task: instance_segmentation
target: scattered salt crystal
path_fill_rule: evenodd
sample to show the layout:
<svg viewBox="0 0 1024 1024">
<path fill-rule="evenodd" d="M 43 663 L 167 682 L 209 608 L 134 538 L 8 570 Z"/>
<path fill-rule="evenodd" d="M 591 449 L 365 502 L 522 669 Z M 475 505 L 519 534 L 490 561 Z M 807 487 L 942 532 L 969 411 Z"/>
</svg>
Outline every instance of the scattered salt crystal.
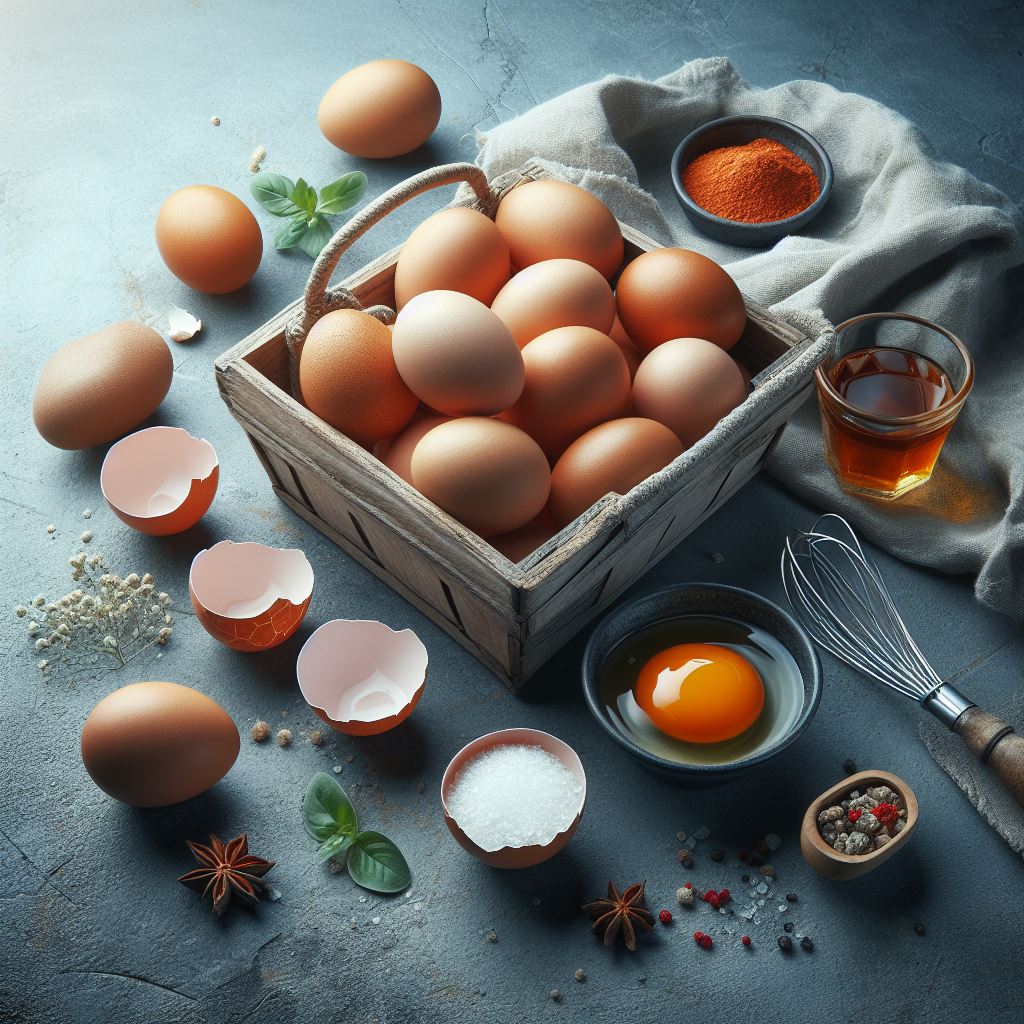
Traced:
<svg viewBox="0 0 1024 1024">
<path fill-rule="evenodd" d="M 46 531 L 48 534 L 52 534 L 56 532 L 56 527 L 53 523 L 46 526 Z"/>
<path fill-rule="evenodd" d="M 761 883 L 756 886 L 756 892 L 761 895 L 768 893 L 768 885 L 765 883 Z"/>
<path fill-rule="evenodd" d="M 683 847 L 691 851 L 695 850 L 698 843 L 698 841 L 694 836 L 690 836 L 683 841 Z"/>
<path fill-rule="evenodd" d="M 270 901 L 275 902 L 281 899 L 282 893 L 277 889 L 269 886 L 267 895 Z"/>
<path fill-rule="evenodd" d="M 359 902 L 364 903 L 366 902 L 366 897 L 364 896 L 360 896 L 359 898 Z"/>
<path fill-rule="evenodd" d="M 93 512 L 90 508 L 85 508 L 82 513 L 82 517 L 85 519 L 91 519 Z"/>
<path fill-rule="evenodd" d="M 684 831 L 681 830 L 676 833 L 677 840 L 681 843 L 686 841 L 687 836 Z"/>
<path fill-rule="evenodd" d="M 711 831 L 707 826 L 702 826 L 694 832 L 695 839 L 702 840 L 707 839 L 711 835 Z"/>
<path fill-rule="evenodd" d="M 532 905 L 536 907 L 541 905 L 541 899 L 535 895 L 531 900 Z"/>
<path fill-rule="evenodd" d="M 333 772 L 336 774 L 340 774 L 342 771 L 342 766 L 336 764 L 333 768 Z"/>
<path fill-rule="evenodd" d="M 379 925 L 381 922 L 381 918 L 380 916 L 376 916 L 372 918 L 372 923 L 375 925 Z"/>
<path fill-rule="evenodd" d="M 534 845 L 545 845 L 570 826 L 578 813 L 583 796 L 583 786 L 574 774 L 557 758 L 537 745 L 504 744 L 493 748 L 470 760 L 455 780 L 447 800 L 449 812 L 469 838 L 487 852 L 494 852 L 505 847 L 518 848 Z"/>
<path fill-rule="evenodd" d="M 771 833 L 765 836 L 764 842 L 768 846 L 769 850 L 774 851 L 778 849 L 781 844 L 781 839 L 778 835 Z"/>
</svg>

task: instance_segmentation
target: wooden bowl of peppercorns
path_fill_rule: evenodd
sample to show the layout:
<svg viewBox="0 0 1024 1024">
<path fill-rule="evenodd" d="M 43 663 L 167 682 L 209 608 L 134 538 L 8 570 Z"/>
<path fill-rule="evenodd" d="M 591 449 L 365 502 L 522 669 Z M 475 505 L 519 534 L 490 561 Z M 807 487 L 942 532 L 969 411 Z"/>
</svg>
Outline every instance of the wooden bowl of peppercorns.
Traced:
<svg viewBox="0 0 1024 1024">
<path fill-rule="evenodd" d="M 856 773 L 835 784 L 812 801 L 804 816 L 800 835 L 801 851 L 807 863 L 819 874 L 835 880 L 848 880 L 873 870 L 904 846 L 917 824 L 920 809 L 915 794 L 907 783 L 891 773 L 873 770 Z M 844 852 L 859 845 L 850 841 L 854 832 L 871 840 L 858 852 Z M 830 836 L 834 831 L 837 837 L 829 842 L 822 829 Z"/>
</svg>

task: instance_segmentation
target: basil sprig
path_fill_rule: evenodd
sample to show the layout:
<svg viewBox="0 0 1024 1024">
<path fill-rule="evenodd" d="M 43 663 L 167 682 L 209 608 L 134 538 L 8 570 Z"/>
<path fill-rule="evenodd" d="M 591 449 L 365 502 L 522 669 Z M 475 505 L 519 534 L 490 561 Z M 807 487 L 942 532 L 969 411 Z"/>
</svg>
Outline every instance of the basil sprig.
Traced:
<svg viewBox="0 0 1024 1024">
<path fill-rule="evenodd" d="M 303 801 L 303 813 L 306 829 L 320 844 L 317 854 L 318 860 L 325 861 L 344 856 L 346 868 L 353 881 L 369 890 L 382 893 L 395 893 L 405 890 L 411 883 L 411 870 L 395 843 L 377 831 L 359 831 L 357 814 L 353 805 L 338 782 L 327 774 L 319 772 L 311 780 Z"/>
<path fill-rule="evenodd" d="M 367 184 L 366 174 L 354 170 L 321 189 L 320 194 L 301 177 L 296 183 L 280 174 L 264 172 L 255 175 L 250 184 L 251 193 L 259 204 L 273 215 L 288 219 L 274 237 L 276 249 L 286 249 L 298 246 L 314 260 L 335 232 L 329 217 L 340 213 L 356 204 L 365 192 Z"/>
</svg>

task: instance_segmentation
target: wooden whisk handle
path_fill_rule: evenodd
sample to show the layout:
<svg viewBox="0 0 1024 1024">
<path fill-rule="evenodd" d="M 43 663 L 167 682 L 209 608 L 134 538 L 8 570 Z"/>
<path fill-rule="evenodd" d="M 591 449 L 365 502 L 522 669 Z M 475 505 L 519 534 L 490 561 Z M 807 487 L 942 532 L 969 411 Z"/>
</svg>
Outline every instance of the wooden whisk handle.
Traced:
<svg viewBox="0 0 1024 1024">
<path fill-rule="evenodd" d="M 961 736 L 967 746 L 982 763 L 988 764 L 1009 790 L 1019 804 L 1024 807 L 1024 736 L 1016 734 L 1013 728 L 997 716 L 976 706 L 970 706 L 958 717 L 952 727 L 954 732 Z"/>
</svg>

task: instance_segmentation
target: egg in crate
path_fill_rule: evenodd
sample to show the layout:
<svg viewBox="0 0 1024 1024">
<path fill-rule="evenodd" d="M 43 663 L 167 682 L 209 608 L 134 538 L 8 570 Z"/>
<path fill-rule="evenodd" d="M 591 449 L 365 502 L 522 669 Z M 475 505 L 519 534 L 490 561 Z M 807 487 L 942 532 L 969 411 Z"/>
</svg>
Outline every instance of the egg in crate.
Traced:
<svg viewBox="0 0 1024 1024">
<path fill-rule="evenodd" d="M 525 385 L 517 403 L 500 415 L 502 419 L 524 430 L 539 443 L 549 457 L 557 458 L 569 444 L 592 427 L 624 414 L 630 398 L 630 376 L 628 364 L 620 349 L 609 336 L 591 328 L 575 326 L 559 328 L 541 335 L 528 343 L 522 351 L 526 375 Z"/>
<path fill-rule="evenodd" d="M 589 264 L 574 259 L 551 259 L 531 265 L 511 278 L 494 299 L 490 309 L 506 324 L 521 348 L 541 334 L 561 327 L 586 326 L 606 334 L 612 326 L 615 314 L 615 299 L 607 280 Z"/>
<path fill-rule="evenodd" d="M 428 499 L 481 537 L 503 535 L 519 529 L 537 517 L 548 500 L 551 478 L 548 460 L 539 446 L 526 433 L 508 423 L 485 417 L 465 417 L 437 422 L 420 421 L 411 427 L 412 437 L 397 437 L 385 455 L 385 464 Z"/>
<path fill-rule="evenodd" d="M 649 419 L 638 417 L 626 417 L 606 422 L 593 428 L 572 443 L 557 461 L 551 475 L 551 495 L 548 507 L 556 527 L 564 527 L 609 493 L 624 495 L 638 483 L 667 466 L 684 451 L 684 446 L 668 427 Z"/>
<path fill-rule="evenodd" d="M 462 292 L 489 306 L 510 276 L 509 245 L 492 220 L 477 210 L 463 206 L 443 210 L 426 219 L 403 244 L 396 264 L 394 283 L 396 308 L 400 310 L 415 296 L 423 292 L 442 290 Z"/>
<path fill-rule="evenodd" d="M 410 422 L 418 406 L 418 400 L 399 375 L 392 351 L 392 332 L 377 319 L 360 310 L 342 309 L 328 312 L 315 323 L 307 335 L 299 360 L 299 388 L 304 402 L 313 413 L 361 445 L 369 447 L 398 433 Z"/>
<path fill-rule="evenodd" d="M 727 351 L 739 340 L 746 323 L 745 305 L 740 291 L 728 273 L 714 261 L 701 254 L 681 248 L 659 248 L 641 254 L 623 269 L 616 286 L 616 307 L 623 328 L 635 345 L 644 352 L 649 352 L 665 342 L 675 338 L 698 337 L 713 342 Z"/>
<path fill-rule="evenodd" d="M 719 346 L 699 338 L 678 338 L 663 343 L 645 357 L 635 375 L 632 393 L 634 413 L 658 421 L 671 429 L 688 448 L 702 438 L 726 415 L 743 402 L 747 394 L 747 387 L 738 364 Z"/>
<path fill-rule="evenodd" d="M 394 362 L 401 377 L 412 393 L 434 410 L 451 416 L 492 415 L 508 409 L 521 395 L 525 379 L 524 361 L 518 345 L 507 327 L 491 309 L 471 296 L 450 290 L 435 290 L 417 295 L 408 302 L 399 314 L 392 332 Z"/>
<path fill-rule="evenodd" d="M 564 181 L 544 179 L 519 184 L 506 194 L 499 205 L 495 222 L 510 245 L 513 266 L 520 269 L 551 259 L 565 258 L 582 261 L 597 269 L 607 279 L 618 270 L 623 258 L 624 244 L 618 223 L 609 209 L 600 199 L 581 187 Z"/>
</svg>

